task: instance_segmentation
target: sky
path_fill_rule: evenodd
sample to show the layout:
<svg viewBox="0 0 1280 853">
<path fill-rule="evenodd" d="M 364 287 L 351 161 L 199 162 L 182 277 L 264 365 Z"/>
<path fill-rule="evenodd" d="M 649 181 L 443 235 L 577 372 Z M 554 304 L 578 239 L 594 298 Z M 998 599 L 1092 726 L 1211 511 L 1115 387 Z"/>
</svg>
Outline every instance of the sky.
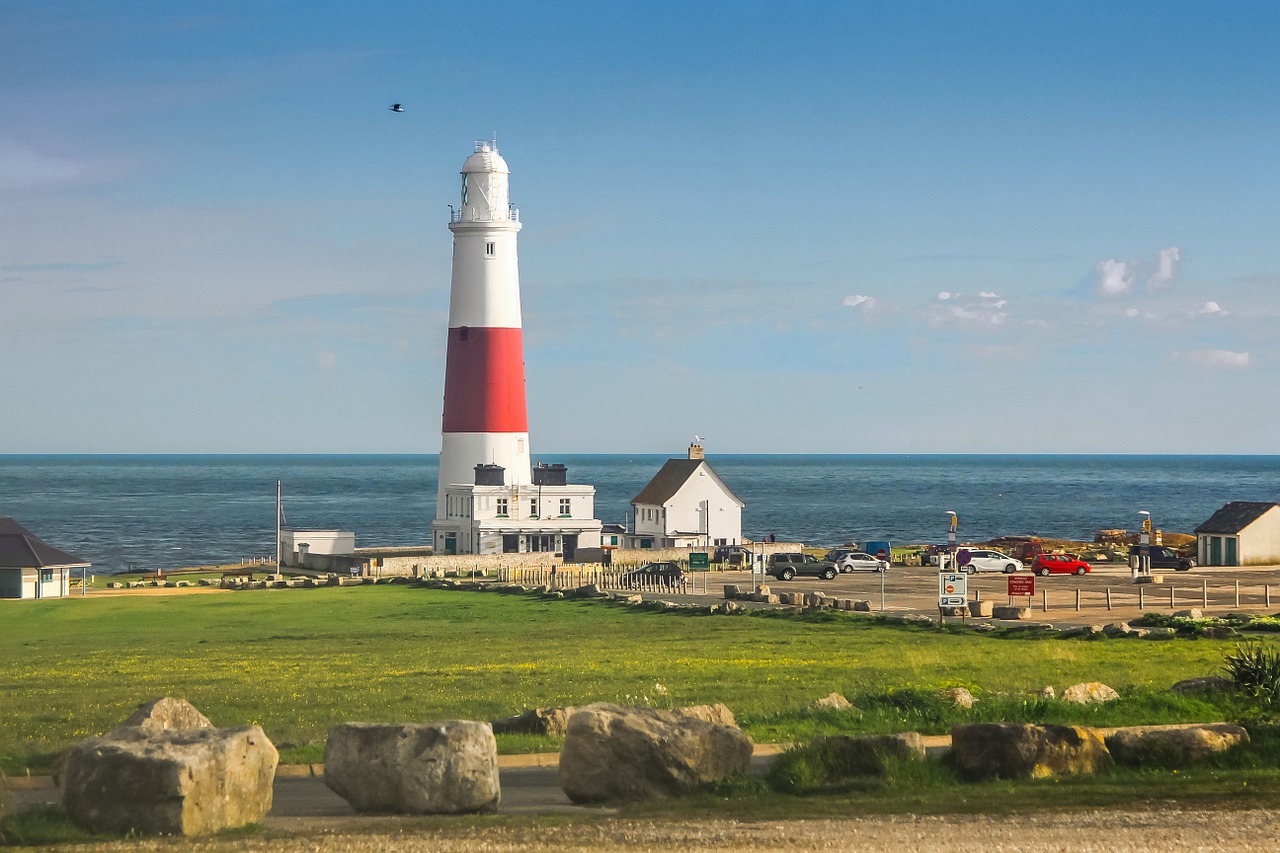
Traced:
<svg viewBox="0 0 1280 853">
<path fill-rule="evenodd" d="M 437 453 L 451 256 L 448 204 L 457 204 L 459 168 L 477 140 L 497 138 L 524 226 L 519 241 L 531 442 L 536 459 L 557 453 L 672 453 L 700 434 L 709 453 L 1278 453 L 1280 449 L 1280 50 L 1280 6 L 1272 2 L 988 2 L 938 2 L 358 3 L 0 0 L 0 453 Z"/>
</svg>

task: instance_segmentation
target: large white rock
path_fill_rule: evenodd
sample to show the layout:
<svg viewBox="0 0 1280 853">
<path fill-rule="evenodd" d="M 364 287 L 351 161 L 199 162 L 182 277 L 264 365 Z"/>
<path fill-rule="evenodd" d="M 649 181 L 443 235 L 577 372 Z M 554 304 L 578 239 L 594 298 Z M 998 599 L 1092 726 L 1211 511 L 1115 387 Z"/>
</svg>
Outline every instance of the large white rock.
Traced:
<svg viewBox="0 0 1280 853">
<path fill-rule="evenodd" d="M 1089 682 L 1071 685 L 1064 690 L 1061 697 L 1062 701 L 1083 704 L 1102 703 L 1119 700 L 1119 694 L 1112 688 L 1102 682 Z"/>
<path fill-rule="evenodd" d="M 82 742 L 69 752 L 65 765 L 63 802 L 69 816 L 77 824 L 92 831 L 195 835 L 259 822 L 271 808 L 273 781 L 279 754 L 260 727 L 171 729 L 156 732 L 132 725 Z"/>
<path fill-rule="evenodd" d="M 686 794 L 706 783 L 747 771 L 753 750 L 752 740 L 735 726 L 724 726 L 651 708 L 623 707 L 604 703 L 578 708 L 571 717 L 559 765 L 560 786 L 573 802 L 597 802 L 616 799 L 629 800 Z"/>
<path fill-rule="evenodd" d="M 120 727 L 137 727 L 151 733 L 169 730 L 201 729 L 214 727 L 211 721 L 193 706 L 185 700 L 164 696 L 149 701 L 140 705 L 136 711 L 122 723 Z"/>
<path fill-rule="evenodd" d="M 345 723 L 329 729 L 324 758 L 324 784 L 348 801 L 356 811 L 416 814 L 445 814 L 494 811 L 500 800 L 496 742 L 489 722 L 449 720 L 426 724 L 389 724 Z"/>
</svg>

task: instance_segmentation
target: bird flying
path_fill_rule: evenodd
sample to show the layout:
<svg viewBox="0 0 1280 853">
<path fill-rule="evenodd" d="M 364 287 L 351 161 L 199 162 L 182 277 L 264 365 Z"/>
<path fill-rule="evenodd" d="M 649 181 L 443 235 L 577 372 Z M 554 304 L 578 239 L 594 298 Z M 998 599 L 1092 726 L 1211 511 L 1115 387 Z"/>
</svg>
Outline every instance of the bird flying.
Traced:
<svg viewBox="0 0 1280 853">
<path fill-rule="evenodd" d="M 396 112 L 401 112 L 401 113 L 405 111 L 401 104 L 395 103 L 389 107 L 390 110 Z"/>
</svg>

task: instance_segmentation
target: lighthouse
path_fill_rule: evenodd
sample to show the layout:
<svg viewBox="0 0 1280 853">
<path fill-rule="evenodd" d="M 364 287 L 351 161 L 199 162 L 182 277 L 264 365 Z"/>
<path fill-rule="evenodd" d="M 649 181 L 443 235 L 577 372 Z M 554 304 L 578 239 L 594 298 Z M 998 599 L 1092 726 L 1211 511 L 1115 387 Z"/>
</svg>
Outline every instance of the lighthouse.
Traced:
<svg viewBox="0 0 1280 853">
<path fill-rule="evenodd" d="M 580 547 L 598 547 L 600 522 L 594 518 L 594 487 L 568 485 L 564 465 L 532 465 L 527 414 L 517 242 L 521 224 L 518 211 L 510 202 L 508 166 L 493 142 L 481 141 L 461 166 L 460 204 L 450 214 L 453 249 L 436 519 L 433 523 L 433 540 L 437 553 L 485 553 L 555 551 L 568 558 Z"/>
</svg>

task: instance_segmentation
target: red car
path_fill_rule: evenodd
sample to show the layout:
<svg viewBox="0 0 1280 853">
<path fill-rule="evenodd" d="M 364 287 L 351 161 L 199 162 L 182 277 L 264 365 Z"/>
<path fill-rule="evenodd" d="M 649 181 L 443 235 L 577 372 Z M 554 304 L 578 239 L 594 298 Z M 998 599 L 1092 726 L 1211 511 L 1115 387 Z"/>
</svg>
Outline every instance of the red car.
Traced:
<svg viewBox="0 0 1280 853">
<path fill-rule="evenodd" d="M 1042 576 L 1059 573 L 1083 575 L 1091 571 L 1091 565 L 1071 554 L 1062 554 L 1040 553 L 1033 559 L 1030 569 L 1034 574 Z"/>
</svg>

